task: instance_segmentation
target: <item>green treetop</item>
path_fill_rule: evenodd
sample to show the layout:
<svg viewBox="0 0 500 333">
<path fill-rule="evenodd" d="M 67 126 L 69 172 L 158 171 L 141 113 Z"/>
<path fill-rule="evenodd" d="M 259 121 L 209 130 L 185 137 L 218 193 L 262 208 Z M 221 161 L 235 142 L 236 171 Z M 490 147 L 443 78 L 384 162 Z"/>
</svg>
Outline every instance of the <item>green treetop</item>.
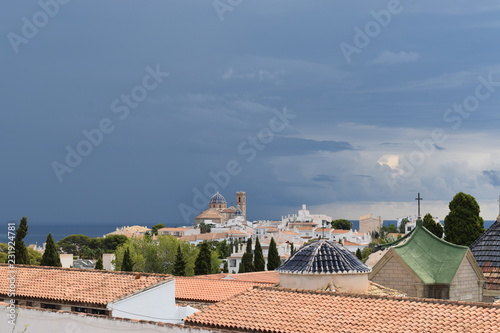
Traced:
<svg viewBox="0 0 500 333">
<path fill-rule="evenodd" d="M 131 272 L 133 271 L 133 268 L 134 264 L 131 257 L 130 249 L 127 247 L 124 252 L 123 257 L 123 259 L 121 265 L 121 269 L 122 271 Z"/>
<path fill-rule="evenodd" d="M 30 263 L 28 252 L 27 248 L 23 240 L 28 232 L 27 217 L 23 217 L 20 221 L 19 227 L 16 231 L 15 242 L 14 246 L 15 248 L 15 264 L 29 265 Z"/>
<path fill-rule="evenodd" d="M 186 262 L 182 253 L 181 247 L 180 244 L 178 246 L 175 264 L 174 263 L 173 275 L 178 276 L 185 276 L 186 274 Z"/>
<path fill-rule="evenodd" d="M 274 270 L 280 266 L 281 264 L 280 258 L 274 238 L 271 238 L 268 254 L 268 258 L 267 269 L 269 271 Z"/>
<path fill-rule="evenodd" d="M 248 238 L 246 246 L 246 250 L 242 257 L 242 258 L 239 269 L 239 273 L 249 272 L 253 272 L 254 270 L 253 256 L 252 247 L 252 239 Z"/>
<path fill-rule="evenodd" d="M 151 233 L 154 235 L 158 235 L 158 230 L 162 228 L 165 228 L 165 225 L 160 223 L 161 224 L 157 224 L 153 226 L 152 227 Z"/>
<path fill-rule="evenodd" d="M 94 269 L 98 270 L 102 270 L 104 269 L 103 264 L 103 262 L 102 257 L 99 257 L 95 265 Z"/>
<path fill-rule="evenodd" d="M 423 223 L 423 227 L 424 227 L 439 238 L 442 238 L 443 234 L 443 228 L 441 224 L 440 223 L 435 221 L 430 213 L 428 213 L 424 216 Z"/>
<path fill-rule="evenodd" d="M 41 266 L 45 266 L 62 267 L 59 254 L 56 248 L 56 246 L 53 238 L 50 232 L 47 237 L 44 254 L 43 253 L 42 259 L 40 264 Z"/>
<path fill-rule="evenodd" d="M 200 250 L 196 259 L 194 269 L 195 275 L 202 275 L 211 274 L 212 267 L 211 266 L 211 256 L 212 256 L 210 247 L 208 242 L 204 241 L 200 246 Z"/>
<path fill-rule="evenodd" d="M 484 231 L 484 220 L 479 216 L 480 208 L 474 197 L 462 192 L 457 193 L 449 204 L 450 213 L 445 218 L 445 227 L 444 225 L 445 240 L 458 245 L 470 246 Z"/>
<path fill-rule="evenodd" d="M 349 220 L 343 219 L 336 219 L 338 220 L 334 220 L 331 222 L 332 228 L 336 229 L 345 230 L 350 230 L 351 228 L 351 223 Z"/>
<path fill-rule="evenodd" d="M 255 245 L 254 258 L 254 268 L 256 272 L 263 271 L 265 271 L 265 260 L 264 258 L 262 248 L 259 240 L 257 237 Z"/>
</svg>

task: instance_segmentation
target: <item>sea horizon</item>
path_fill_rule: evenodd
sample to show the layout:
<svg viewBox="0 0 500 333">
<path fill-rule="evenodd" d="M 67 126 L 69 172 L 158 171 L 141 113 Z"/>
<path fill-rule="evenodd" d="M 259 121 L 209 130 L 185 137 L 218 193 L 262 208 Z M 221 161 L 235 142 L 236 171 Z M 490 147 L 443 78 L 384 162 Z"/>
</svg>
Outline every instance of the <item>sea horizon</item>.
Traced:
<svg viewBox="0 0 500 333">
<path fill-rule="evenodd" d="M 130 224 L 120 225 L 115 223 L 103 224 L 81 224 L 75 225 L 53 224 L 30 224 L 28 221 L 28 233 L 24 240 L 26 245 L 33 244 L 42 245 L 46 240 L 48 234 L 51 233 L 56 242 L 67 236 L 75 234 L 82 234 L 93 238 L 98 237 L 102 237 L 106 234 L 110 233 L 123 226 L 138 225 L 145 225 L 144 223 Z M 7 237 L 7 223 L 0 234 L 0 243 L 6 243 L 9 241 Z M 352 223 L 353 230 L 359 230 L 359 220 L 350 220 Z M 485 229 L 488 229 L 496 220 L 489 220 L 484 222 Z M 396 224 L 397 220 L 384 220 L 384 225 Z M 165 225 L 169 227 L 181 226 L 179 225 Z M 146 225 L 148 227 L 152 227 L 152 225 Z"/>
</svg>

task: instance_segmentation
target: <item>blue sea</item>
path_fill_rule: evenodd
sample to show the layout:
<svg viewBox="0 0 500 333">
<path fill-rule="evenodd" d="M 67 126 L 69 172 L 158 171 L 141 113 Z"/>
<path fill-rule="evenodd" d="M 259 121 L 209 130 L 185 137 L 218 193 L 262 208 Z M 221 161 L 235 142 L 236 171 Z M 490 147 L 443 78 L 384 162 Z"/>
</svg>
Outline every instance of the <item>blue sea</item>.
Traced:
<svg viewBox="0 0 500 333">
<path fill-rule="evenodd" d="M 93 238 L 94 237 L 101 237 L 105 234 L 115 231 L 117 227 L 122 227 L 122 225 L 112 224 L 85 224 L 63 225 L 59 224 L 55 225 L 47 224 L 37 224 L 28 222 L 28 233 L 24 240 L 26 245 L 38 243 L 37 244 L 42 245 L 46 240 L 48 234 L 51 233 L 56 242 L 61 239 L 69 235 L 76 234 L 83 234 Z M 7 223 L 5 223 L 3 227 L 0 227 L 0 243 L 7 243 Z"/>
<path fill-rule="evenodd" d="M 115 231 L 117 227 L 121 227 L 124 225 L 110 224 L 86 224 L 64 225 L 59 224 L 55 225 L 47 224 L 36 224 L 28 222 L 28 234 L 24 240 L 26 245 L 38 243 L 37 244 L 42 245 L 46 240 L 48 234 L 51 233 L 56 242 L 61 239 L 69 235 L 76 234 L 83 234 L 92 237 L 101 237 L 105 234 Z M 0 243 L 4 243 L 8 242 L 7 235 L 7 223 L 4 223 L 4 227 L 0 227 Z M 359 230 L 359 220 L 351 220 L 354 230 Z M 384 225 L 387 226 L 391 224 L 396 224 L 397 220 L 384 220 Z M 485 229 L 489 228 L 495 221 L 485 221 Z"/>
</svg>

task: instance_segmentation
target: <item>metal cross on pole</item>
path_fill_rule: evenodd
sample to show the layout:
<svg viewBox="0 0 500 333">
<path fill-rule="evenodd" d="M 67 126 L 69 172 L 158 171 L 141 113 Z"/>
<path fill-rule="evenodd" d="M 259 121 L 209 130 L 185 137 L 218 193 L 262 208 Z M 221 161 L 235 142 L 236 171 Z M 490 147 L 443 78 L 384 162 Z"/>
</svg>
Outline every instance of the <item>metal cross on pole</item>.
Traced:
<svg viewBox="0 0 500 333">
<path fill-rule="evenodd" d="M 420 203 L 423 199 L 420 195 L 420 193 L 418 193 L 418 197 L 414 199 L 418 201 L 418 215 L 419 219 L 421 217 L 420 210 Z M 499 201 L 500 203 L 500 198 Z"/>
</svg>

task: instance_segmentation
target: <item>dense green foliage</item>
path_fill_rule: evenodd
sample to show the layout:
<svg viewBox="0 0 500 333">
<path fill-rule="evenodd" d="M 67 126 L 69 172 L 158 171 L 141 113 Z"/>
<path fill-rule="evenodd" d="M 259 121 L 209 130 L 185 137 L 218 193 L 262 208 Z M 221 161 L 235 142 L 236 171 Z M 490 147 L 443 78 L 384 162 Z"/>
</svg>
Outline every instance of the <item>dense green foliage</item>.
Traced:
<svg viewBox="0 0 500 333">
<path fill-rule="evenodd" d="M 345 219 L 336 219 L 338 220 L 333 220 L 331 223 L 332 228 L 337 229 L 346 230 L 350 230 L 351 228 L 351 223 L 349 220 Z"/>
<path fill-rule="evenodd" d="M 424 227 L 439 238 L 442 238 L 443 234 L 443 228 L 441 224 L 440 223 L 435 221 L 430 213 L 428 213 L 424 216 L 423 223 L 423 227 Z"/>
<path fill-rule="evenodd" d="M 180 245 L 186 264 L 186 275 L 190 276 L 194 275 L 194 268 L 196 257 L 199 251 L 197 247 L 186 242 L 182 242 L 177 238 L 173 236 L 158 236 L 156 240 L 146 237 L 142 239 L 136 238 L 128 239 L 127 242 L 118 247 L 115 253 L 115 264 L 116 270 L 121 270 L 122 263 L 124 252 L 128 248 L 130 252 L 130 256 L 134 264 L 134 271 L 141 272 L 155 273 L 172 274 L 175 264 L 178 247 Z"/>
<path fill-rule="evenodd" d="M 122 244 L 128 241 L 128 237 L 124 235 L 109 235 L 103 238 L 102 237 L 96 238 L 91 238 L 85 235 L 77 234 L 67 236 L 56 243 L 57 248 L 64 253 L 70 253 L 76 256 L 87 259 L 95 259 L 99 257 L 104 253 L 112 253 Z"/>
<path fill-rule="evenodd" d="M 182 249 L 179 243 L 177 251 L 176 259 L 173 270 L 173 275 L 178 276 L 185 276 L 186 274 L 186 262 L 182 253 Z"/>
<path fill-rule="evenodd" d="M 51 233 L 49 233 L 47 237 L 44 254 L 43 254 L 40 265 L 45 266 L 62 267 L 59 254 L 56 248 L 56 246 L 53 238 Z"/>
<path fill-rule="evenodd" d="M 274 270 L 280 266 L 281 264 L 280 258 L 274 238 L 271 238 L 268 254 L 268 258 L 267 269 L 269 271 Z"/>
<path fill-rule="evenodd" d="M 231 248 L 230 244 L 228 244 L 226 240 L 222 240 L 224 241 L 219 242 L 216 244 L 216 248 L 218 252 L 219 256 L 220 259 L 224 259 L 230 256 L 231 254 Z"/>
<path fill-rule="evenodd" d="M 462 192 L 457 193 L 449 204 L 450 213 L 445 218 L 445 227 L 444 225 L 445 240 L 452 243 L 460 245 L 469 246 L 484 232 L 484 220 L 479 216 L 480 208 L 474 197 Z"/>
<path fill-rule="evenodd" d="M 196 258 L 194 270 L 195 275 L 204 275 L 211 274 L 212 272 L 211 262 L 212 252 L 208 243 L 209 242 L 203 242 L 200 247 L 200 249 L 197 257 Z"/>
<path fill-rule="evenodd" d="M 134 270 L 133 266 L 135 266 L 131 257 L 130 248 L 126 248 L 123 255 L 123 261 L 122 259 L 121 269 L 122 271 L 131 272 Z"/>
<path fill-rule="evenodd" d="M 355 253 L 356 257 L 360 260 L 362 260 L 362 257 L 361 250 L 358 248 Z"/>
<path fill-rule="evenodd" d="M 103 262 L 102 257 L 99 257 L 95 265 L 94 269 L 98 270 L 102 270 L 104 269 L 103 264 Z"/>
<path fill-rule="evenodd" d="M 27 217 L 23 217 L 20 221 L 19 227 L 17 228 L 15 238 L 15 245 L 14 243 L 15 251 L 15 264 L 29 265 L 30 261 L 27 248 L 23 240 L 26 236 L 28 232 Z"/>
<path fill-rule="evenodd" d="M 257 272 L 266 270 L 265 264 L 265 260 L 263 254 L 262 248 L 259 239 L 257 238 L 256 240 L 254 254 L 254 264 L 253 262 L 254 270 Z"/>
<path fill-rule="evenodd" d="M 361 259 L 363 262 L 367 262 L 366 261 L 371 253 L 372 253 L 373 249 L 372 248 L 368 246 L 369 247 L 365 247 L 361 252 Z"/>
<path fill-rule="evenodd" d="M 211 226 L 210 224 L 206 224 L 203 222 L 201 222 L 198 226 L 200 230 L 200 233 L 204 234 L 205 233 L 210 233 L 211 231 Z"/>
<path fill-rule="evenodd" d="M 399 228 L 399 233 L 406 233 L 406 225 L 409 221 L 409 219 L 407 218 L 403 218 L 400 223 Z"/>
<path fill-rule="evenodd" d="M 166 225 L 159 223 L 161 224 L 156 224 L 152 226 L 151 234 L 154 235 L 158 235 L 158 230 L 166 227 L 164 226 Z"/>
<path fill-rule="evenodd" d="M 255 272 L 253 260 L 252 243 L 252 239 L 248 237 L 246 248 L 246 250 L 242 257 L 241 263 L 240 264 L 240 268 L 239 272 L 243 273 L 244 272 Z"/>
</svg>

